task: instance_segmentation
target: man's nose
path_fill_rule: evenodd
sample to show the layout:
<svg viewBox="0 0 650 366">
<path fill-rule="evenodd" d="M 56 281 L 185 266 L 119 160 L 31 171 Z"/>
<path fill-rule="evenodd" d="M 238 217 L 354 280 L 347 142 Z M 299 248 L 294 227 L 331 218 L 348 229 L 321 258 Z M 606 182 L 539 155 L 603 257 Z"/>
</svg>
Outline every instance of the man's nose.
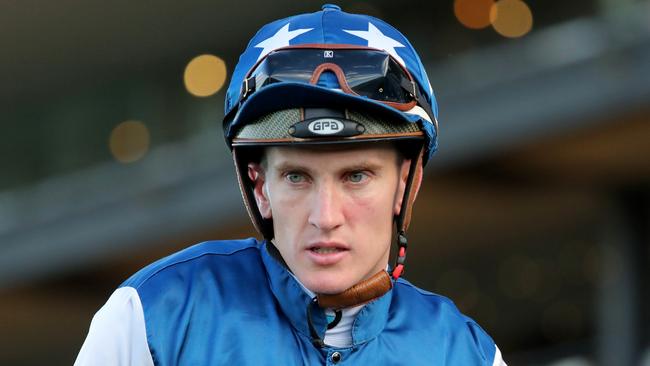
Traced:
<svg viewBox="0 0 650 366">
<path fill-rule="evenodd" d="M 333 183 L 324 183 L 319 185 L 317 190 L 314 193 L 311 210 L 309 217 L 309 223 L 321 230 L 329 231 L 341 226 L 344 222 L 344 216 L 342 210 L 341 194 L 338 191 Z"/>
</svg>

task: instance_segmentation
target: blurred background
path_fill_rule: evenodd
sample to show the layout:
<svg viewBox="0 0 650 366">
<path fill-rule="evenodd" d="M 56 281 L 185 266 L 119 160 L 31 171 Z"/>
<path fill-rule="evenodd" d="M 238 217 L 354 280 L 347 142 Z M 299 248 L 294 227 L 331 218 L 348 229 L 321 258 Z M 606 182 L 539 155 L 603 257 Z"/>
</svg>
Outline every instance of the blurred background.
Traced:
<svg viewBox="0 0 650 366">
<path fill-rule="evenodd" d="M 518 0 L 396 1 L 338 1 L 344 10 L 378 16 L 401 30 L 421 54 L 440 104 L 440 152 L 427 167 L 424 185 L 414 212 L 406 277 L 417 285 L 452 298 L 463 312 L 477 320 L 498 343 L 509 365 L 650 365 L 650 274 L 650 0 L 522 1 Z M 135 1 L 25 0 L 0 3 L 0 365 L 72 365 L 94 314 L 122 281 L 146 264 L 201 240 L 256 236 L 244 211 L 221 130 L 224 91 L 240 52 L 261 24 L 297 13 L 317 11 L 323 3 L 310 1 Z"/>
</svg>

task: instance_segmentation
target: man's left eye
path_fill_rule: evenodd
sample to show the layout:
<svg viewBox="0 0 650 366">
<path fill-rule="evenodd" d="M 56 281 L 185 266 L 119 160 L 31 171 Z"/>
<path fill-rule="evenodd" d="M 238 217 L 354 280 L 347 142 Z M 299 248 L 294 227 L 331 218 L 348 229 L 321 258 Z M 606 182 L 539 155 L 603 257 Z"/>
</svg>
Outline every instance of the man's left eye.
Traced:
<svg viewBox="0 0 650 366">
<path fill-rule="evenodd" d="M 300 183 L 304 181 L 304 177 L 301 175 L 297 173 L 290 173 L 286 175 L 286 178 L 289 182 L 294 183 Z"/>
<path fill-rule="evenodd" d="M 366 174 L 362 172 L 357 172 L 353 173 L 348 176 L 348 180 L 353 183 L 359 183 L 363 181 L 366 177 Z"/>
</svg>

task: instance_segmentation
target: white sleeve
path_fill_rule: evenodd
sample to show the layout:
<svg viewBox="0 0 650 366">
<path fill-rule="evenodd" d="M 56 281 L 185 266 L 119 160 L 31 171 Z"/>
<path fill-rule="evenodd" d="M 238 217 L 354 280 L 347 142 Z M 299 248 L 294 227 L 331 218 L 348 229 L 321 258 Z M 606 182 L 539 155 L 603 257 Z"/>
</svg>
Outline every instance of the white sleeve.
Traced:
<svg viewBox="0 0 650 366">
<path fill-rule="evenodd" d="M 503 359 L 500 351 L 499 348 L 495 345 L 496 350 L 495 353 L 493 362 L 492 366 L 507 366 Z"/>
<path fill-rule="evenodd" d="M 124 287 L 116 290 L 101 309 L 94 316 L 86 339 L 78 355 L 74 365 L 79 366 L 91 365 L 96 366 L 104 365 L 117 366 L 127 366 L 134 365 L 154 366 L 153 360 L 148 346 L 143 309 L 137 291 L 131 287 Z"/>
</svg>

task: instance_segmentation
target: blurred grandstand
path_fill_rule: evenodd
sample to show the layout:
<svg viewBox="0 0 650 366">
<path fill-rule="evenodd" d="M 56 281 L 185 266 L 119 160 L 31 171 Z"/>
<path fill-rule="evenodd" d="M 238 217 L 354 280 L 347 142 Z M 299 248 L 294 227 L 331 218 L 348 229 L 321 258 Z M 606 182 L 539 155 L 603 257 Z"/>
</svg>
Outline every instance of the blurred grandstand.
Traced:
<svg viewBox="0 0 650 366">
<path fill-rule="evenodd" d="M 403 31 L 420 52 L 440 103 L 441 151 L 429 166 L 414 215 L 407 278 L 418 285 L 452 298 L 465 313 L 477 320 L 495 338 L 510 365 L 580 366 L 585 365 L 650 366 L 650 95 L 650 1 L 617 0 L 537 1 L 503 0 L 409 1 L 338 1 L 343 10 L 377 15 Z M 287 15 L 321 9 L 318 2 L 264 1 L 225 2 L 200 0 L 143 2 L 53 1 L 8 1 L 0 5 L 0 107 L 3 127 L 0 138 L 0 365 L 72 364 L 92 317 L 117 285 L 143 265 L 198 241 L 255 235 L 243 208 L 220 126 L 225 82 L 251 34 L 264 23 Z"/>
</svg>

